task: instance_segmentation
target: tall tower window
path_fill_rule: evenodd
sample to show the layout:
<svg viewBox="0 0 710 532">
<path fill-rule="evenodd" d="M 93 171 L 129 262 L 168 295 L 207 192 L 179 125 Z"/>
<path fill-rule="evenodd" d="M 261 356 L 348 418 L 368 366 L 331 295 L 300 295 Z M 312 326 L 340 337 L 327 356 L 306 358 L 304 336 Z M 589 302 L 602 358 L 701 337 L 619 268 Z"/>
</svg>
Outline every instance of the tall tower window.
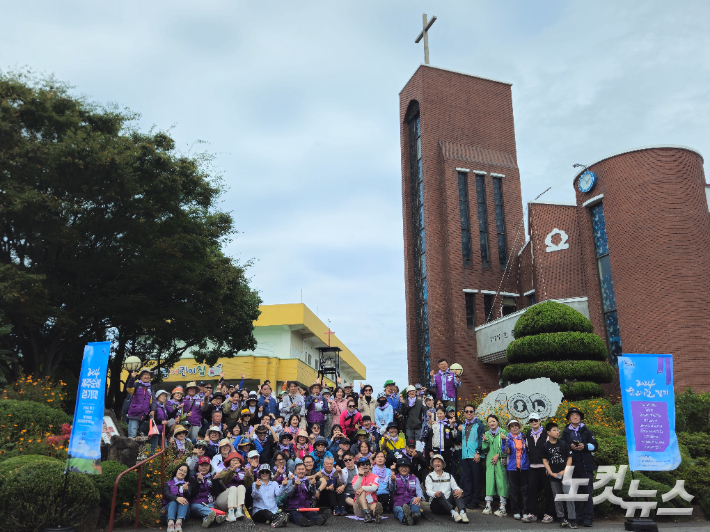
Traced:
<svg viewBox="0 0 710 532">
<path fill-rule="evenodd" d="M 487 218 L 486 193 L 485 190 L 485 176 L 481 174 L 476 174 L 476 186 L 477 204 L 479 227 L 479 235 L 482 266 L 485 268 L 490 268 L 490 257 L 488 233 Z"/>
<path fill-rule="evenodd" d="M 499 262 L 504 267 L 507 263 L 507 244 L 505 228 L 505 223 L 502 190 L 502 179 L 498 177 L 494 177 L 493 180 L 496 227 L 498 248 Z"/>
<path fill-rule="evenodd" d="M 494 296 L 490 294 L 484 294 L 484 302 L 485 322 L 487 323 L 495 318 L 492 312 L 493 308 Z"/>
<path fill-rule="evenodd" d="M 411 200 L 412 212 L 412 226 L 415 279 L 415 306 L 417 337 L 417 356 L 420 363 L 419 368 L 420 379 L 427 380 L 431 369 L 429 340 L 428 307 L 428 293 L 426 259 L 423 189 L 423 172 L 421 140 L 421 128 L 420 117 L 417 106 L 408 122 L 410 166 L 410 179 L 412 194 Z"/>
<path fill-rule="evenodd" d="M 471 236 L 469 210 L 467 174 L 467 172 L 458 172 L 459 205 L 461 229 L 462 249 L 462 254 L 464 265 L 471 266 Z"/>
<path fill-rule="evenodd" d="M 599 203 L 590 208 L 593 229 L 596 258 L 600 281 L 602 308 L 610 354 L 610 362 L 616 367 L 618 358 L 622 353 L 620 334 L 610 262 L 603 203 Z"/>
<path fill-rule="evenodd" d="M 468 292 L 464 292 L 465 299 L 466 321 L 467 328 L 475 328 L 475 294 Z"/>
</svg>

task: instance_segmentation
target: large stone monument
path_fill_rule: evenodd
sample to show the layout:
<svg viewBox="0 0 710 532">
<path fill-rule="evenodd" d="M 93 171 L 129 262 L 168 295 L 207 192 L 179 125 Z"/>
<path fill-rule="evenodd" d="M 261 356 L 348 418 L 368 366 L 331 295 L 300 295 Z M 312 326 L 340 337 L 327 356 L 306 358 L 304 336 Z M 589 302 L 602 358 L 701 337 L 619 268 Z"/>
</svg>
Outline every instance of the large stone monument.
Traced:
<svg viewBox="0 0 710 532">
<path fill-rule="evenodd" d="M 496 414 L 503 424 L 510 418 L 514 418 L 526 423 L 532 411 L 538 413 L 543 420 L 555 414 L 563 398 L 559 385 L 548 378 L 538 378 L 524 381 L 489 393 L 477 409 L 476 414 L 482 421 L 490 414 Z"/>
</svg>

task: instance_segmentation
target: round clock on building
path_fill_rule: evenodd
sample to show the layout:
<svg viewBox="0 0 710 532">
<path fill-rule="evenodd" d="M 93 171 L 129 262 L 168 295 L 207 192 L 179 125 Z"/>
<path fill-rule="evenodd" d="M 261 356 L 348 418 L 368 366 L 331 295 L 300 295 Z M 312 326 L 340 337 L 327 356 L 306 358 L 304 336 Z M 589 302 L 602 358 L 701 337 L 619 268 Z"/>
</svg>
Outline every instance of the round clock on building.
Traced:
<svg viewBox="0 0 710 532">
<path fill-rule="evenodd" d="M 597 177 L 595 173 L 591 171 L 585 171 L 580 177 L 578 181 L 578 188 L 582 193 L 586 193 L 592 190 L 596 184 L 597 180 Z"/>
</svg>

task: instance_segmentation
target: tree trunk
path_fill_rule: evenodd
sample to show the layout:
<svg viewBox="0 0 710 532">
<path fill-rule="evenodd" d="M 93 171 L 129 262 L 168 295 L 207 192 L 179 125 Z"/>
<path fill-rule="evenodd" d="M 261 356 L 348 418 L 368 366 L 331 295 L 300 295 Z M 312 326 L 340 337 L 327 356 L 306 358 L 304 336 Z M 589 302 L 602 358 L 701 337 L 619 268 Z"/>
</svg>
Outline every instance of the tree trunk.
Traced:
<svg viewBox="0 0 710 532">
<path fill-rule="evenodd" d="M 118 343 L 112 358 L 109 360 L 110 376 L 110 380 L 106 400 L 106 408 L 113 408 L 119 418 L 121 417 L 121 412 L 115 410 L 123 405 L 121 385 L 121 373 L 125 357 L 127 340 L 125 333 L 119 328 L 118 335 Z"/>
</svg>

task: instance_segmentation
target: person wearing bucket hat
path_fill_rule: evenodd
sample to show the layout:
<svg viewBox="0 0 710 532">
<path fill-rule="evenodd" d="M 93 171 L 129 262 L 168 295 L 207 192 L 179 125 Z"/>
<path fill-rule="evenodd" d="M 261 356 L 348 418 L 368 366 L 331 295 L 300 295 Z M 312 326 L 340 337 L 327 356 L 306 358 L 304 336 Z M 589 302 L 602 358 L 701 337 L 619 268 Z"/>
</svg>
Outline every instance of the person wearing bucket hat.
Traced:
<svg viewBox="0 0 710 532">
<path fill-rule="evenodd" d="M 210 460 L 212 459 L 207 455 L 207 449 L 209 446 L 208 441 L 200 439 L 195 441 L 193 445 L 193 449 L 192 456 L 186 458 L 186 462 L 190 468 L 190 469 L 194 474 L 197 470 L 198 460 L 204 456 Z"/>
<path fill-rule="evenodd" d="M 308 435 L 305 429 L 300 429 L 297 433 L 295 437 L 294 452 L 295 450 L 295 458 L 302 460 L 313 451 L 313 448 L 309 441 Z"/>
<path fill-rule="evenodd" d="M 251 439 L 251 438 L 244 436 L 240 441 L 237 447 L 237 450 L 241 455 L 244 461 L 246 462 L 247 456 L 251 451 L 255 450 L 255 447 Z"/>
<path fill-rule="evenodd" d="M 151 413 L 150 415 L 153 420 L 158 431 L 158 433 L 149 437 L 150 449 L 150 455 L 154 454 L 157 447 L 161 440 L 166 429 L 169 429 L 174 423 L 173 416 L 169 411 L 166 402 L 167 402 L 168 392 L 164 390 L 160 390 L 156 393 L 155 400 L 151 408 Z"/>
<path fill-rule="evenodd" d="M 328 408 L 328 404 L 321 394 L 322 386 L 320 382 L 316 382 L 309 387 L 310 395 L 305 399 L 306 417 L 308 425 L 308 430 L 311 431 L 311 426 L 315 423 L 320 424 L 320 433 L 324 432 L 326 417 L 325 419 L 325 414 Z"/>
<path fill-rule="evenodd" d="M 354 477 L 352 484 L 355 489 L 355 498 L 353 510 L 356 516 L 363 518 L 364 522 L 368 523 L 374 520 L 376 524 L 380 524 L 383 511 L 382 505 L 378 502 L 377 493 L 379 486 L 379 477 L 371 471 L 371 463 L 369 459 L 363 457 L 357 461 L 358 475 Z"/>
<path fill-rule="evenodd" d="M 387 394 L 384 392 L 380 392 L 377 397 L 377 403 L 378 405 L 375 409 L 375 423 L 380 434 L 386 434 L 388 425 L 394 421 L 394 414 L 392 406 L 387 402 Z"/>
<path fill-rule="evenodd" d="M 284 480 L 280 483 L 272 480 L 272 470 L 268 464 L 263 464 L 259 467 L 257 479 L 252 486 L 253 508 L 251 518 L 256 523 L 263 523 L 270 524 L 272 528 L 276 528 L 285 526 L 288 519 L 288 514 L 284 513 L 280 513 L 277 504 L 277 499 L 282 497 L 285 493 L 288 480 Z"/>
<path fill-rule="evenodd" d="M 506 471 L 503 459 L 505 456 L 504 449 L 506 433 L 499 425 L 498 417 L 491 413 L 486 419 L 489 429 L 483 434 L 482 450 L 485 457 L 486 484 L 485 493 L 486 505 L 482 513 L 486 515 L 493 513 L 496 517 L 503 517 L 507 516 L 506 507 L 506 501 L 509 492 Z M 500 507 L 494 513 L 491 507 L 495 495 L 500 497 Z"/>
<path fill-rule="evenodd" d="M 411 462 L 406 458 L 399 458 L 396 463 L 396 468 L 391 471 L 389 482 L 389 491 L 393 506 L 393 513 L 400 523 L 408 525 L 413 525 L 417 524 L 421 517 L 421 512 L 420 507 L 423 494 L 420 483 L 416 476 L 411 473 Z"/>
<path fill-rule="evenodd" d="M 544 447 L 547 440 L 547 435 L 541 423 L 541 415 L 537 412 L 532 412 L 527 419 L 532 429 L 525 436 L 526 445 L 528 449 L 528 456 L 530 465 L 528 483 L 529 505 L 529 514 L 523 517 L 523 522 L 532 522 L 537 521 L 539 515 L 545 514 L 541 522 L 548 524 L 554 521 L 553 515 L 555 510 L 553 497 L 543 461 Z M 539 498 L 533 495 L 544 491 L 545 497 L 542 505 L 538 506 Z"/>
<path fill-rule="evenodd" d="M 206 432 L 206 435 L 208 443 L 207 455 L 212 458 L 219 453 L 219 443 L 223 436 L 222 431 L 217 427 L 213 426 L 208 428 Z"/>
<path fill-rule="evenodd" d="M 457 484 L 452 474 L 443 471 L 447 464 L 444 458 L 439 454 L 432 454 L 430 463 L 433 471 L 427 475 L 425 483 L 427 495 L 430 497 L 430 508 L 433 514 L 444 515 L 450 514 L 455 522 L 461 522 L 468 523 L 469 521 L 466 515 L 463 492 Z"/>
<path fill-rule="evenodd" d="M 170 448 L 177 449 L 178 457 L 191 456 L 193 448 L 192 442 L 186 438 L 188 431 L 183 425 L 175 425 L 173 429 L 173 435 L 168 446 Z"/>
<path fill-rule="evenodd" d="M 192 381 L 187 384 L 185 390 L 186 394 L 183 400 L 183 405 L 182 410 L 186 418 L 185 420 L 189 427 L 188 438 L 195 442 L 202 424 L 202 398 L 198 394 L 198 386 L 196 382 Z"/>
<path fill-rule="evenodd" d="M 261 462 L 266 463 L 270 461 L 272 456 L 274 447 L 276 443 L 276 438 L 271 427 L 262 424 L 255 427 L 253 441 L 255 446 L 261 457 Z"/>
<path fill-rule="evenodd" d="M 588 484 L 579 486 L 578 494 L 588 494 L 587 500 L 575 502 L 577 521 L 582 523 L 586 527 L 592 526 L 593 518 L 593 493 L 594 471 L 595 466 L 593 453 L 598 447 L 597 441 L 591 430 L 583 422 L 584 414 L 578 407 L 571 407 L 565 415 L 570 424 L 562 431 L 561 440 L 568 444 L 572 451 L 573 478 L 586 479 Z"/>
<path fill-rule="evenodd" d="M 202 528 L 208 528 L 213 522 L 222 523 L 227 517 L 223 514 L 218 515 L 214 510 L 214 502 L 222 490 L 222 483 L 214 480 L 212 474 L 212 467 L 208 457 L 202 456 L 197 463 L 197 474 L 192 476 L 191 481 L 192 487 L 191 491 L 193 495 L 190 499 L 190 515 L 198 516 L 202 518 Z"/>
<path fill-rule="evenodd" d="M 254 479 L 251 471 L 242 468 L 243 460 L 242 456 L 236 452 L 231 452 L 224 460 L 224 464 L 226 469 L 216 474 L 215 478 L 223 482 L 226 489 L 220 493 L 215 502 L 215 507 L 223 511 L 228 511 L 226 520 L 232 522 L 244 517 L 243 508 L 247 491 L 247 489 L 250 489 Z"/>
<path fill-rule="evenodd" d="M 507 456 L 507 469 L 509 489 L 509 497 L 511 502 L 511 506 L 515 520 L 520 520 L 527 517 L 529 513 L 528 492 L 529 470 L 529 461 L 528 450 L 524 436 L 521 432 L 520 422 L 516 419 L 510 419 L 507 424 L 508 434 L 504 444 L 504 451 Z M 527 518 L 525 522 L 529 522 Z"/>
<path fill-rule="evenodd" d="M 224 464 L 224 460 L 236 449 L 233 448 L 231 439 L 227 438 L 224 438 L 219 441 L 218 453 L 212 458 L 211 463 L 212 468 L 217 474 L 227 468 Z"/>
<path fill-rule="evenodd" d="M 323 467 L 323 463 L 324 459 L 328 457 L 333 458 L 332 454 L 326 450 L 327 444 L 327 440 L 323 437 L 318 436 L 314 441 L 313 446 L 313 450 L 310 454 L 311 457 L 313 457 L 315 465 L 314 467 L 314 471 L 317 472 L 321 471 Z"/>
<path fill-rule="evenodd" d="M 137 436 L 143 422 L 148 420 L 153 402 L 151 382 L 151 373 L 149 369 L 144 368 L 138 373 L 132 371 L 126 382 L 125 390 L 130 396 L 130 401 L 126 415 L 128 422 L 128 438 L 134 438 Z"/>
<path fill-rule="evenodd" d="M 392 422 L 388 424 L 386 433 L 382 438 L 380 442 L 380 449 L 386 453 L 394 452 L 396 450 L 403 450 L 406 444 L 406 440 L 400 436 L 398 426 L 396 422 Z"/>
<path fill-rule="evenodd" d="M 409 439 L 417 440 L 421 437 L 422 420 L 426 411 L 426 407 L 421 399 L 417 396 L 415 387 L 410 385 L 405 389 L 406 397 L 401 407 L 401 412 L 403 416 L 406 438 Z"/>
</svg>

